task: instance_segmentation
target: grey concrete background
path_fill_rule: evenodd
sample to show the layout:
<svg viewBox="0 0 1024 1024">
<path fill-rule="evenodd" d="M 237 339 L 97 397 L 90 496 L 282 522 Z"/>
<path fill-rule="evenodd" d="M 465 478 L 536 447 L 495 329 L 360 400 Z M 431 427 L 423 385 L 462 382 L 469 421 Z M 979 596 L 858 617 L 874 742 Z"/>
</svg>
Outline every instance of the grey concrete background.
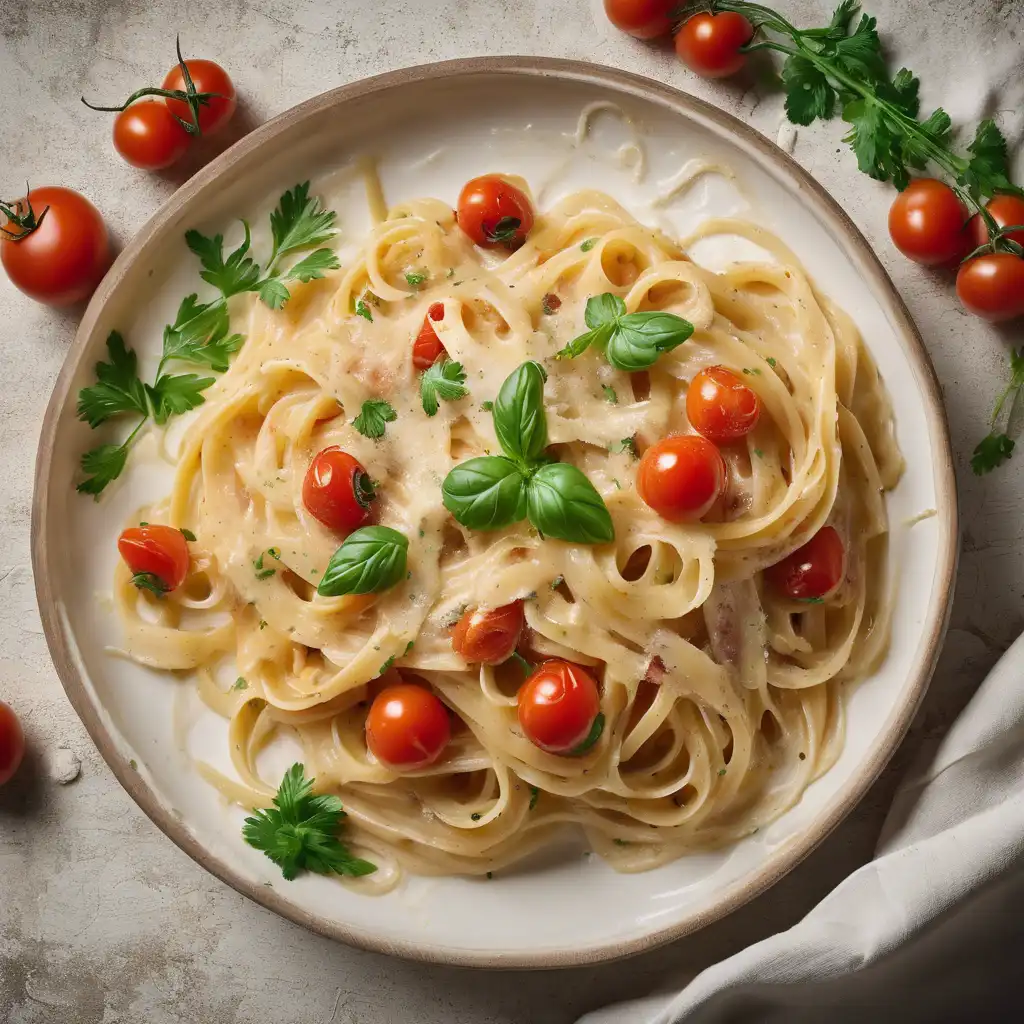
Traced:
<svg viewBox="0 0 1024 1024">
<path fill-rule="evenodd" d="M 833 123 L 799 131 L 794 156 L 831 191 L 873 242 L 917 319 L 941 378 L 953 435 L 963 515 L 963 548 L 950 633 L 926 704 L 891 766 L 855 813 L 798 870 L 754 903 L 690 939 L 626 963 L 559 973 L 503 974 L 435 968 L 359 952 L 314 936 L 254 906 L 198 868 L 154 828 L 114 782 L 68 703 L 51 666 L 35 606 L 28 552 L 33 455 L 44 406 L 81 312 L 56 312 L 37 306 L 0 280 L 0 696 L 17 708 L 27 728 L 30 756 L 16 783 L 0 791 L 0 1021 L 16 1024 L 229 1024 L 382 1024 L 390 1021 L 555 1024 L 597 1005 L 677 981 L 794 922 L 851 870 L 869 858 L 891 794 L 910 757 L 939 737 L 1022 626 L 1024 457 L 984 480 L 975 478 L 966 464 L 1005 376 L 1007 348 L 1024 340 L 1022 328 L 991 329 L 961 312 L 947 275 L 918 269 L 893 252 L 885 229 L 891 191 L 859 174 Z M 456 56 L 504 53 L 559 55 L 620 66 L 693 92 L 741 116 L 774 140 L 781 122 L 781 98 L 750 83 L 704 83 L 685 71 L 667 48 L 640 44 L 610 29 L 596 0 L 393 0 L 388 5 L 357 0 L 218 0 L 0 0 L 0 195 L 17 195 L 25 180 L 79 187 L 98 205 L 122 245 L 213 149 L 204 148 L 186 170 L 151 176 L 124 166 L 111 151 L 108 117 L 84 110 L 79 95 L 109 102 L 161 76 L 172 62 L 175 31 L 188 55 L 213 57 L 229 69 L 243 100 L 232 130 L 236 135 L 321 90 L 384 70 Z M 1018 154 L 1024 119 L 1024 10 L 1019 0 L 932 0 L 927 4 L 869 0 L 895 57 L 922 74 L 925 104 L 943 104 L 959 122 L 998 115 Z M 781 0 L 776 4 L 800 25 L 828 17 L 828 0 Z"/>
</svg>

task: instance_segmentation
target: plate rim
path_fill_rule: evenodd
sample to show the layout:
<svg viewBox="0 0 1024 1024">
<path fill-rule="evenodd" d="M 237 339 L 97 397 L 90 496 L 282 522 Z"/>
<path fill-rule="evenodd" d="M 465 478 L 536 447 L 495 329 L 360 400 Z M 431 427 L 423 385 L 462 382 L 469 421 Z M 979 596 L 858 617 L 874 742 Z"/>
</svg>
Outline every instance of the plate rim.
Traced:
<svg viewBox="0 0 1024 1024">
<path fill-rule="evenodd" d="M 320 935 L 371 951 L 430 963 L 481 968 L 524 969 L 579 966 L 611 961 L 642 953 L 693 933 L 731 913 L 779 881 L 811 853 L 857 805 L 898 748 L 925 694 L 939 656 L 949 619 L 959 551 L 958 508 L 952 448 L 937 375 L 922 338 L 906 306 L 867 239 L 827 190 L 790 156 L 746 122 L 704 100 L 639 74 L 584 61 L 532 56 L 459 58 L 402 68 L 342 85 L 295 105 L 262 124 L 203 167 L 166 200 L 124 247 L 90 300 L 64 359 L 44 414 L 36 456 L 30 538 L 36 598 L 50 656 L 67 697 L 120 785 L 158 828 L 199 865 L 257 904 Z M 281 896 L 276 889 L 245 879 L 228 860 L 202 844 L 123 758 L 80 673 L 58 593 L 52 582 L 46 526 L 50 508 L 49 488 L 58 421 L 104 305 L 151 237 L 195 198 L 253 152 L 302 120 L 365 97 L 442 78 L 485 75 L 538 76 L 589 84 L 632 94 L 667 107 L 691 120 L 732 135 L 768 173 L 781 173 L 781 185 L 807 192 L 819 222 L 836 229 L 835 238 L 844 255 L 864 276 L 902 343 L 921 386 L 929 432 L 936 442 L 933 471 L 940 522 L 939 555 L 927 617 L 913 660 L 912 683 L 901 706 L 896 707 L 865 760 L 811 825 L 770 854 L 757 872 L 724 888 L 711 906 L 700 907 L 643 935 L 607 941 L 581 949 L 482 952 L 469 948 L 433 945 L 425 941 L 390 941 L 359 928 L 316 916 Z"/>
</svg>

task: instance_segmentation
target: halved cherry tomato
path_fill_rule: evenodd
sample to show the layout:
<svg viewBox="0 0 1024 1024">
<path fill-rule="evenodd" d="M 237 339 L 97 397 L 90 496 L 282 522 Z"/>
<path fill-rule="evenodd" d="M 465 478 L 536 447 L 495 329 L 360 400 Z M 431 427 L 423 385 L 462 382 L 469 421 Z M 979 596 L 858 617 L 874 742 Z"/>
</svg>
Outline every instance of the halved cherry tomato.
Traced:
<svg viewBox="0 0 1024 1024">
<path fill-rule="evenodd" d="M 0 700 L 0 785 L 5 784 L 16 772 L 22 760 L 25 748 L 23 731 L 15 712 L 5 703 Z"/>
<path fill-rule="evenodd" d="M 540 665 L 520 687 L 517 697 L 519 722 L 527 738 L 538 748 L 554 754 L 569 754 L 586 739 L 600 710 L 600 698 L 597 684 L 588 671 L 576 664 L 560 660 L 549 660 Z"/>
<path fill-rule="evenodd" d="M 444 304 L 440 302 L 434 302 L 430 307 L 417 336 L 413 344 L 412 355 L 413 366 L 418 371 L 426 370 L 445 354 L 445 349 L 438 337 L 432 323 L 444 319 Z"/>
<path fill-rule="evenodd" d="M 85 197 L 69 188 L 47 186 L 30 190 L 28 196 L 37 226 L 26 235 L 11 221 L 4 222 L 0 227 L 17 238 L 4 234 L 0 243 L 0 259 L 12 283 L 32 299 L 57 306 L 72 304 L 90 296 L 110 265 L 111 255 L 108 234 L 100 213 Z M 25 198 L 12 205 L 18 215 L 28 214 Z"/>
<path fill-rule="evenodd" d="M 742 69 L 748 57 L 739 50 L 753 38 L 753 28 L 750 22 L 742 15 L 735 12 L 725 11 L 717 14 L 704 12 L 694 15 L 684 24 L 675 37 L 675 47 L 677 54 L 685 64 L 702 77 L 715 78 L 730 76 Z"/>
<path fill-rule="evenodd" d="M 604 0 L 605 12 L 612 24 L 617 28 L 639 39 L 650 39 L 669 34 L 672 29 L 671 11 L 677 6 L 677 0 Z"/>
<path fill-rule="evenodd" d="M 433 692 L 421 686 L 403 683 L 386 687 L 374 699 L 366 720 L 365 733 L 368 748 L 379 761 L 391 768 L 413 770 L 427 766 L 438 759 L 449 742 L 451 726 L 447 708 Z"/>
<path fill-rule="evenodd" d="M 1019 225 L 1024 225 L 1024 198 L 1011 195 L 996 195 L 986 205 L 986 209 L 1000 228 Z M 989 241 L 989 232 L 986 222 L 980 214 L 975 214 L 968 223 L 968 232 L 972 248 L 980 247 Z M 1024 229 L 1005 236 L 1024 246 Z"/>
<path fill-rule="evenodd" d="M 956 289 L 960 301 L 968 311 L 979 317 L 994 322 L 1007 320 L 1024 315 L 1024 259 L 1008 252 L 995 252 L 975 257 L 962 264 L 957 274 Z"/>
<path fill-rule="evenodd" d="M 145 99 L 132 104 L 117 114 L 114 121 L 113 132 L 114 147 L 120 156 L 131 165 L 144 170 L 158 170 L 169 166 L 182 157 L 188 148 L 191 140 L 189 134 L 175 118 L 168 106 L 163 100 Z"/>
<path fill-rule="evenodd" d="M 311 515 L 328 528 L 343 533 L 350 533 L 367 522 L 371 513 L 371 503 L 375 498 L 374 486 L 364 467 L 354 458 L 337 446 L 330 446 L 320 451 L 312 460 L 304 478 L 302 491 L 303 503 Z"/>
<path fill-rule="evenodd" d="M 691 424 L 698 433 L 716 443 L 732 441 L 744 436 L 756 426 L 761 412 L 761 403 L 758 395 L 733 372 L 721 366 L 713 366 L 697 373 L 689 385 L 686 398 L 687 415 Z"/>
<path fill-rule="evenodd" d="M 201 134 L 208 135 L 217 132 L 231 119 L 236 107 L 236 96 L 234 86 L 227 72 L 215 62 L 207 59 L 195 59 L 185 61 L 197 93 L 214 93 L 218 95 L 199 107 L 198 117 Z M 175 65 L 168 73 L 162 84 L 162 89 L 187 91 L 180 65 Z M 171 112 L 187 122 L 192 123 L 192 112 L 187 102 L 168 98 L 167 105 Z"/>
<path fill-rule="evenodd" d="M 664 519 L 675 522 L 698 520 L 707 513 L 725 490 L 727 481 L 726 465 L 718 448 L 703 436 L 679 435 L 662 439 L 644 453 L 637 474 L 637 489 L 641 498 Z"/>
<path fill-rule="evenodd" d="M 158 587 L 165 592 L 173 591 L 183 583 L 188 572 L 190 557 L 186 538 L 180 530 L 162 524 L 149 524 L 125 529 L 118 538 L 118 551 L 134 576 L 150 578 L 140 584 L 151 590 L 154 576 Z"/>
<path fill-rule="evenodd" d="M 474 243 L 485 248 L 504 247 L 514 250 L 524 242 L 534 224 L 534 212 L 529 199 L 523 191 L 495 173 L 471 179 L 463 188 L 458 201 L 457 218 L 459 226 Z"/>
<path fill-rule="evenodd" d="M 892 240 L 901 253 L 913 261 L 925 265 L 940 265 L 961 256 L 966 248 L 967 238 L 964 230 L 966 213 L 960 200 L 951 188 L 939 180 L 927 178 L 919 178 L 913 180 L 895 199 L 889 211 L 888 226 Z"/>
<path fill-rule="evenodd" d="M 844 575 L 845 554 L 843 543 L 837 531 L 828 525 L 820 529 L 808 542 L 779 562 L 765 570 L 765 577 L 782 594 L 795 600 L 811 600 L 823 598 L 838 586 Z"/>
<path fill-rule="evenodd" d="M 452 636 L 452 649 L 468 662 L 490 664 L 498 664 L 508 659 L 516 648 L 525 620 L 523 602 L 519 599 L 507 605 L 492 609 L 480 609 L 465 612 L 454 629 Z"/>
</svg>

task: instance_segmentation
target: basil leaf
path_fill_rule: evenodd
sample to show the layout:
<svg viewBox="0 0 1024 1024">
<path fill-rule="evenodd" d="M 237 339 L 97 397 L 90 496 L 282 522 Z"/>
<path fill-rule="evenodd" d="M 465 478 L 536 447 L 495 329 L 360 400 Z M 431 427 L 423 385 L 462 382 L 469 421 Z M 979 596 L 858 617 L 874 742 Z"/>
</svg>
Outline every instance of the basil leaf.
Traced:
<svg viewBox="0 0 1024 1024">
<path fill-rule="evenodd" d="M 318 593 L 324 597 L 381 592 L 393 586 L 405 577 L 408 545 L 405 535 L 389 527 L 370 526 L 358 529 L 349 535 L 331 558 L 318 587 Z"/>
<path fill-rule="evenodd" d="M 628 314 L 619 318 L 606 347 L 606 357 L 611 365 L 621 370 L 629 372 L 647 369 L 655 363 L 661 353 L 671 350 L 686 341 L 693 333 L 693 325 L 677 315 L 660 311 L 650 311 Z"/>
<path fill-rule="evenodd" d="M 509 457 L 524 464 L 536 459 L 542 454 L 548 443 L 548 435 L 543 400 L 543 392 L 546 375 L 540 364 L 533 360 L 522 364 L 506 378 L 494 403 L 493 420 L 497 437 L 502 448 Z"/>
<path fill-rule="evenodd" d="M 471 459 L 453 468 L 442 483 L 443 503 L 459 523 L 471 529 L 482 530 L 500 529 L 524 518 L 526 511 L 525 481 L 521 470 L 510 460 L 503 457 L 485 456 Z"/>
<path fill-rule="evenodd" d="M 607 323 L 574 338 L 562 349 L 556 353 L 556 358 L 574 358 L 580 355 L 593 344 L 602 347 L 606 345 L 614 329 L 614 324 Z"/>
<path fill-rule="evenodd" d="M 585 321 L 588 327 L 595 329 L 606 323 L 613 322 L 620 317 L 626 314 L 626 307 L 624 301 L 610 292 L 608 292 L 588 298 L 585 309 Z"/>
<path fill-rule="evenodd" d="M 530 521 L 543 535 L 567 541 L 586 544 L 605 543 L 614 540 L 614 529 L 610 515 L 602 499 L 584 473 L 574 466 L 564 463 L 551 463 L 541 467 L 529 480 L 527 488 L 527 513 Z"/>
</svg>

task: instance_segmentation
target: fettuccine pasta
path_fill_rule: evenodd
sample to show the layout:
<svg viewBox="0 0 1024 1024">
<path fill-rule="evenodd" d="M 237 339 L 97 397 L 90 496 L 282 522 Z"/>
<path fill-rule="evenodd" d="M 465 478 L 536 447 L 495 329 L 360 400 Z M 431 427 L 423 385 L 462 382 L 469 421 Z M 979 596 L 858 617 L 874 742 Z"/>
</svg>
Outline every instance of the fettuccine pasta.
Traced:
<svg viewBox="0 0 1024 1024">
<path fill-rule="evenodd" d="M 341 795 L 353 842 L 382 869 L 358 884 L 387 888 L 400 873 L 481 874 L 502 868 L 577 826 L 596 852 L 622 871 L 640 871 L 748 835 L 780 815 L 834 762 L 843 742 L 843 687 L 873 671 L 888 642 L 886 492 L 902 473 L 888 395 L 851 319 L 819 293 L 790 250 L 764 229 L 737 220 L 712 220 L 682 241 L 639 223 L 607 194 L 583 190 L 538 213 L 527 238 L 517 249 L 474 247 L 446 202 L 419 198 L 387 209 L 347 267 L 294 289 L 288 305 L 276 311 L 248 295 L 233 299 L 232 325 L 247 338 L 230 368 L 210 390 L 181 444 L 172 492 L 143 515 L 195 533 L 185 585 L 159 599 L 137 589 L 124 565 L 116 573 L 116 601 L 131 658 L 176 673 L 228 721 L 234 780 L 200 764 L 205 777 L 243 807 L 268 806 L 279 781 L 261 776 L 257 755 L 279 734 L 296 738 L 318 790 Z M 547 536 L 526 518 L 492 531 L 462 526 L 442 502 L 442 484 L 455 465 L 500 451 L 491 406 L 508 376 L 529 360 L 546 370 L 547 457 L 581 470 L 602 500 L 615 530 L 610 543 L 576 543 Z M 664 519 L 637 491 L 638 458 L 664 437 L 695 433 L 686 413 L 689 382 L 709 367 L 725 367 L 756 394 L 762 414 L 747 435 L 722 446 L 726 491 L 699 520 Z M 408 538 L 406 573 L 386 590 L 325 597 L 316 590 L 343 537 L 313 516 L 303 501 L 303 484 L 312 458 L 336 445 L 365 467 L 375 496 L 372 520 Z M 547 659 L 579 665 L 597 684 L 603 728 L 583 751 L 554 753 L 531 742 L 516 711 L 524 676 Z M 364 727 L 373 697 L 400 680 L 430 688 L 451 721 L 451 738 L 433 762 L 405 771 L 371 754 Z M 639 372 L 616 368 L 596 345 L 574 358 L 558 354 L 583 331 L 586 300 L 605 294 L 621 298 L 628 313 L 662 309 L 693 324 L 693 335 Z M 823 597 L 801 599 L 774 586 L 766 573 L 827 526 L 843 541 L 842 579 Z M 452 627 L 467 614 L 520 602 L 526 619 L 516 656 L 497 664 L 470 662 L 453 648 Z M 427 313 L 446 358 L 461 365 L 468 393 L 426 413 L 410 350 Z M 771 255 L 715 274 L 686 255 L 699 238 L 740 235 Z M 364 436 L 353 422 L 369 399 L 385 400 L 396 414 L 379 438 Z"/>
</svg>

